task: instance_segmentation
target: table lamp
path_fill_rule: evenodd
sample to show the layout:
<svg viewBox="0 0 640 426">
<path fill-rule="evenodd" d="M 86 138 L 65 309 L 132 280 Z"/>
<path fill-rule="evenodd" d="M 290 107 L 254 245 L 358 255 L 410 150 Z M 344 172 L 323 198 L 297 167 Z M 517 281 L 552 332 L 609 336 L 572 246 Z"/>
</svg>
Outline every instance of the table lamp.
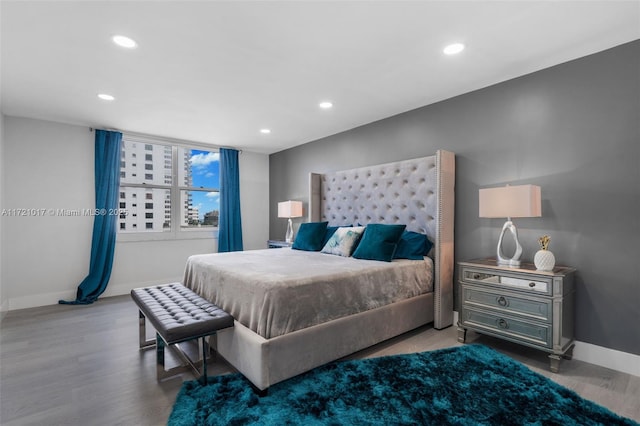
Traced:
<svg viewBox="0 0 640 426">
<path fill-rule="evenodd" d="M 288 218 L 288 225 L 286 233 L 285 240 L 288 244 L 293 242 L 293 229 L 291 217 L 292 218 L 302 217 L 303 211 L 302 202 L 298 201 L 290 201 L 280 202 L 278 204 L 278 218 Z"/>
<path fill-rule="evenodd" d="M 517 230 L 512 221 L 513 217 L 541 217 L 541 192 L 539 186 L 531 185 L 526 185 L 510 186 L 508 185 L 504 187 L 479 189 L 479 217 L 486 218 L 507 218 L 500 235 L 497 247 L 497 261 L 498 265 L 513 267 L 519 267 L 522 251 L 522 247 L 518 241 Z M 516 249 L 511 259 L 504 255 L 502 248 L 503 237 L 508 230 L 515 240 Z"/>
</svg>

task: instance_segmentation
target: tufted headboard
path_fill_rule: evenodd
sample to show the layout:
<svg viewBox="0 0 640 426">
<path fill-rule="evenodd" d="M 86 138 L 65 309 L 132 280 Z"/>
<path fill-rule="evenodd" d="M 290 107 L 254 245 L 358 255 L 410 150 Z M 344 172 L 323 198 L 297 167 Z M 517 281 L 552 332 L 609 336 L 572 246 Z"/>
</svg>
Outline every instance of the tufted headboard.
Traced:
<svg viewBox="0 0 640 426">
<path fill-rule="evenodd" d="M 430 256 L 434 261 L 434 272 L 435 312 L 434 327 L 439 329 L 451 325 L 453 321 L 453 292 L 454 244 L 453 240 L 454 206 L 455 154 L 441 149 L 432 156 L 324 174 L 310 173 L 309 221 L 328 221 L 331 226 L 377 223 L 406 224 L 408 230 L 426 234 L 434 246 Z"/>
</svg>

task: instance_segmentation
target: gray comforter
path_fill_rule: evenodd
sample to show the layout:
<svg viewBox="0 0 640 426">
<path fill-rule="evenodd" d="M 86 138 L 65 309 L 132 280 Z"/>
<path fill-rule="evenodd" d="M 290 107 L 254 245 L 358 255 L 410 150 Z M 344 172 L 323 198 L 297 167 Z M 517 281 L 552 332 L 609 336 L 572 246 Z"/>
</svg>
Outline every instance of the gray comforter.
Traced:
<svg viewBox="0 0 640 426">
<path fill-rule="evenodd" d="M 362 260 L 320 253 L 295 250 L 285 248 L 199 255 L 191 256 L 187 261 L 183 284 L 228 312 L 240 323 L 267 339 L 345 316 L 375 308 L 433 291 L 433 262 L 427 257 L 424 261 L 408 260 L 396 260 L 389 262 Z"/>
</svg>

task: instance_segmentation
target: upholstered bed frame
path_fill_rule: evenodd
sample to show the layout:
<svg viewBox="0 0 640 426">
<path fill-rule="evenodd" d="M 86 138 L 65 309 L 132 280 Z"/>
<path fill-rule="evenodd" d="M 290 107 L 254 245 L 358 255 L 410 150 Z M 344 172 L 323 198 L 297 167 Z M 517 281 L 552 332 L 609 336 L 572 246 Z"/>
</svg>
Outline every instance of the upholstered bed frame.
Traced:
<svg viewBox="0 0 640 426">
<path fill-rule="evenodd" d="M 269 339 L 263 338 L 236 321 L 234 327 L 218 332 L 216 350 L 258 388 L 263 390 L 274 384 L 418 327 L 433 322 L 434 328 L 441 329 L 450 326 L 453 321 L 453 296 L 454 244 L 453 240 L 455 160 L 454 153 L 440 150 L 433 156 L 325 174 L 310 173 L 309 221 L 329 221 L 329 225 L 381 223 L 399 223 L 407 225 L 407 230 L 425 233 L 434 244 L 430 256 L 434 261 L 434 292 L 430 293 Z"/>
</svg>

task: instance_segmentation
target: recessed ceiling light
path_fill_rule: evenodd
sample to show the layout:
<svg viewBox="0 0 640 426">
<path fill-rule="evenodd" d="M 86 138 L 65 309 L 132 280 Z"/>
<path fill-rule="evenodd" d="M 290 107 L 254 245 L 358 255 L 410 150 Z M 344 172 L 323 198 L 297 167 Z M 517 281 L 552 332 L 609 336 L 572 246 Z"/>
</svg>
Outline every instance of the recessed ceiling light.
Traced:
<svg viewBox="0 0 640 426">
<path fill-rule="evenodd" d="M 460 43 L 455 43 L 448 45 L 443 49 L 443 53 L 447 54 L 448 55 L 454 55 L 459 53 L 463 51 L 465 47 L 464 44 Z"/>
<path fill-rule="evenodd" d="M 270 134 L 271 132 L 271 130 L 266 128 L 264 128 L 259 131 L 263 134 Z"/>
<path fill-rule="evenodd" d="M 116 35 L 112 37 L 113 42 L 118 45 L 122 47 L 129 48 L 131 49 L 137 47 L 137 43 L 132 39 L 128 37 L 120 35 Z"/>
<path fill-rule="evenodd" d="M 115 97 L 111 95 L 102 93 L 97 95 L 100 99 L 107 101 L 111 101 L 115 100 Z"/>
<path fill-rule="evenodd" d="M 329 109 L 333 107 L 333 106 L 332 102 L 326 101 L 322 101 L 324 102 L 319 103 L 319 107 L 323 109 Z"/>
</svg>

